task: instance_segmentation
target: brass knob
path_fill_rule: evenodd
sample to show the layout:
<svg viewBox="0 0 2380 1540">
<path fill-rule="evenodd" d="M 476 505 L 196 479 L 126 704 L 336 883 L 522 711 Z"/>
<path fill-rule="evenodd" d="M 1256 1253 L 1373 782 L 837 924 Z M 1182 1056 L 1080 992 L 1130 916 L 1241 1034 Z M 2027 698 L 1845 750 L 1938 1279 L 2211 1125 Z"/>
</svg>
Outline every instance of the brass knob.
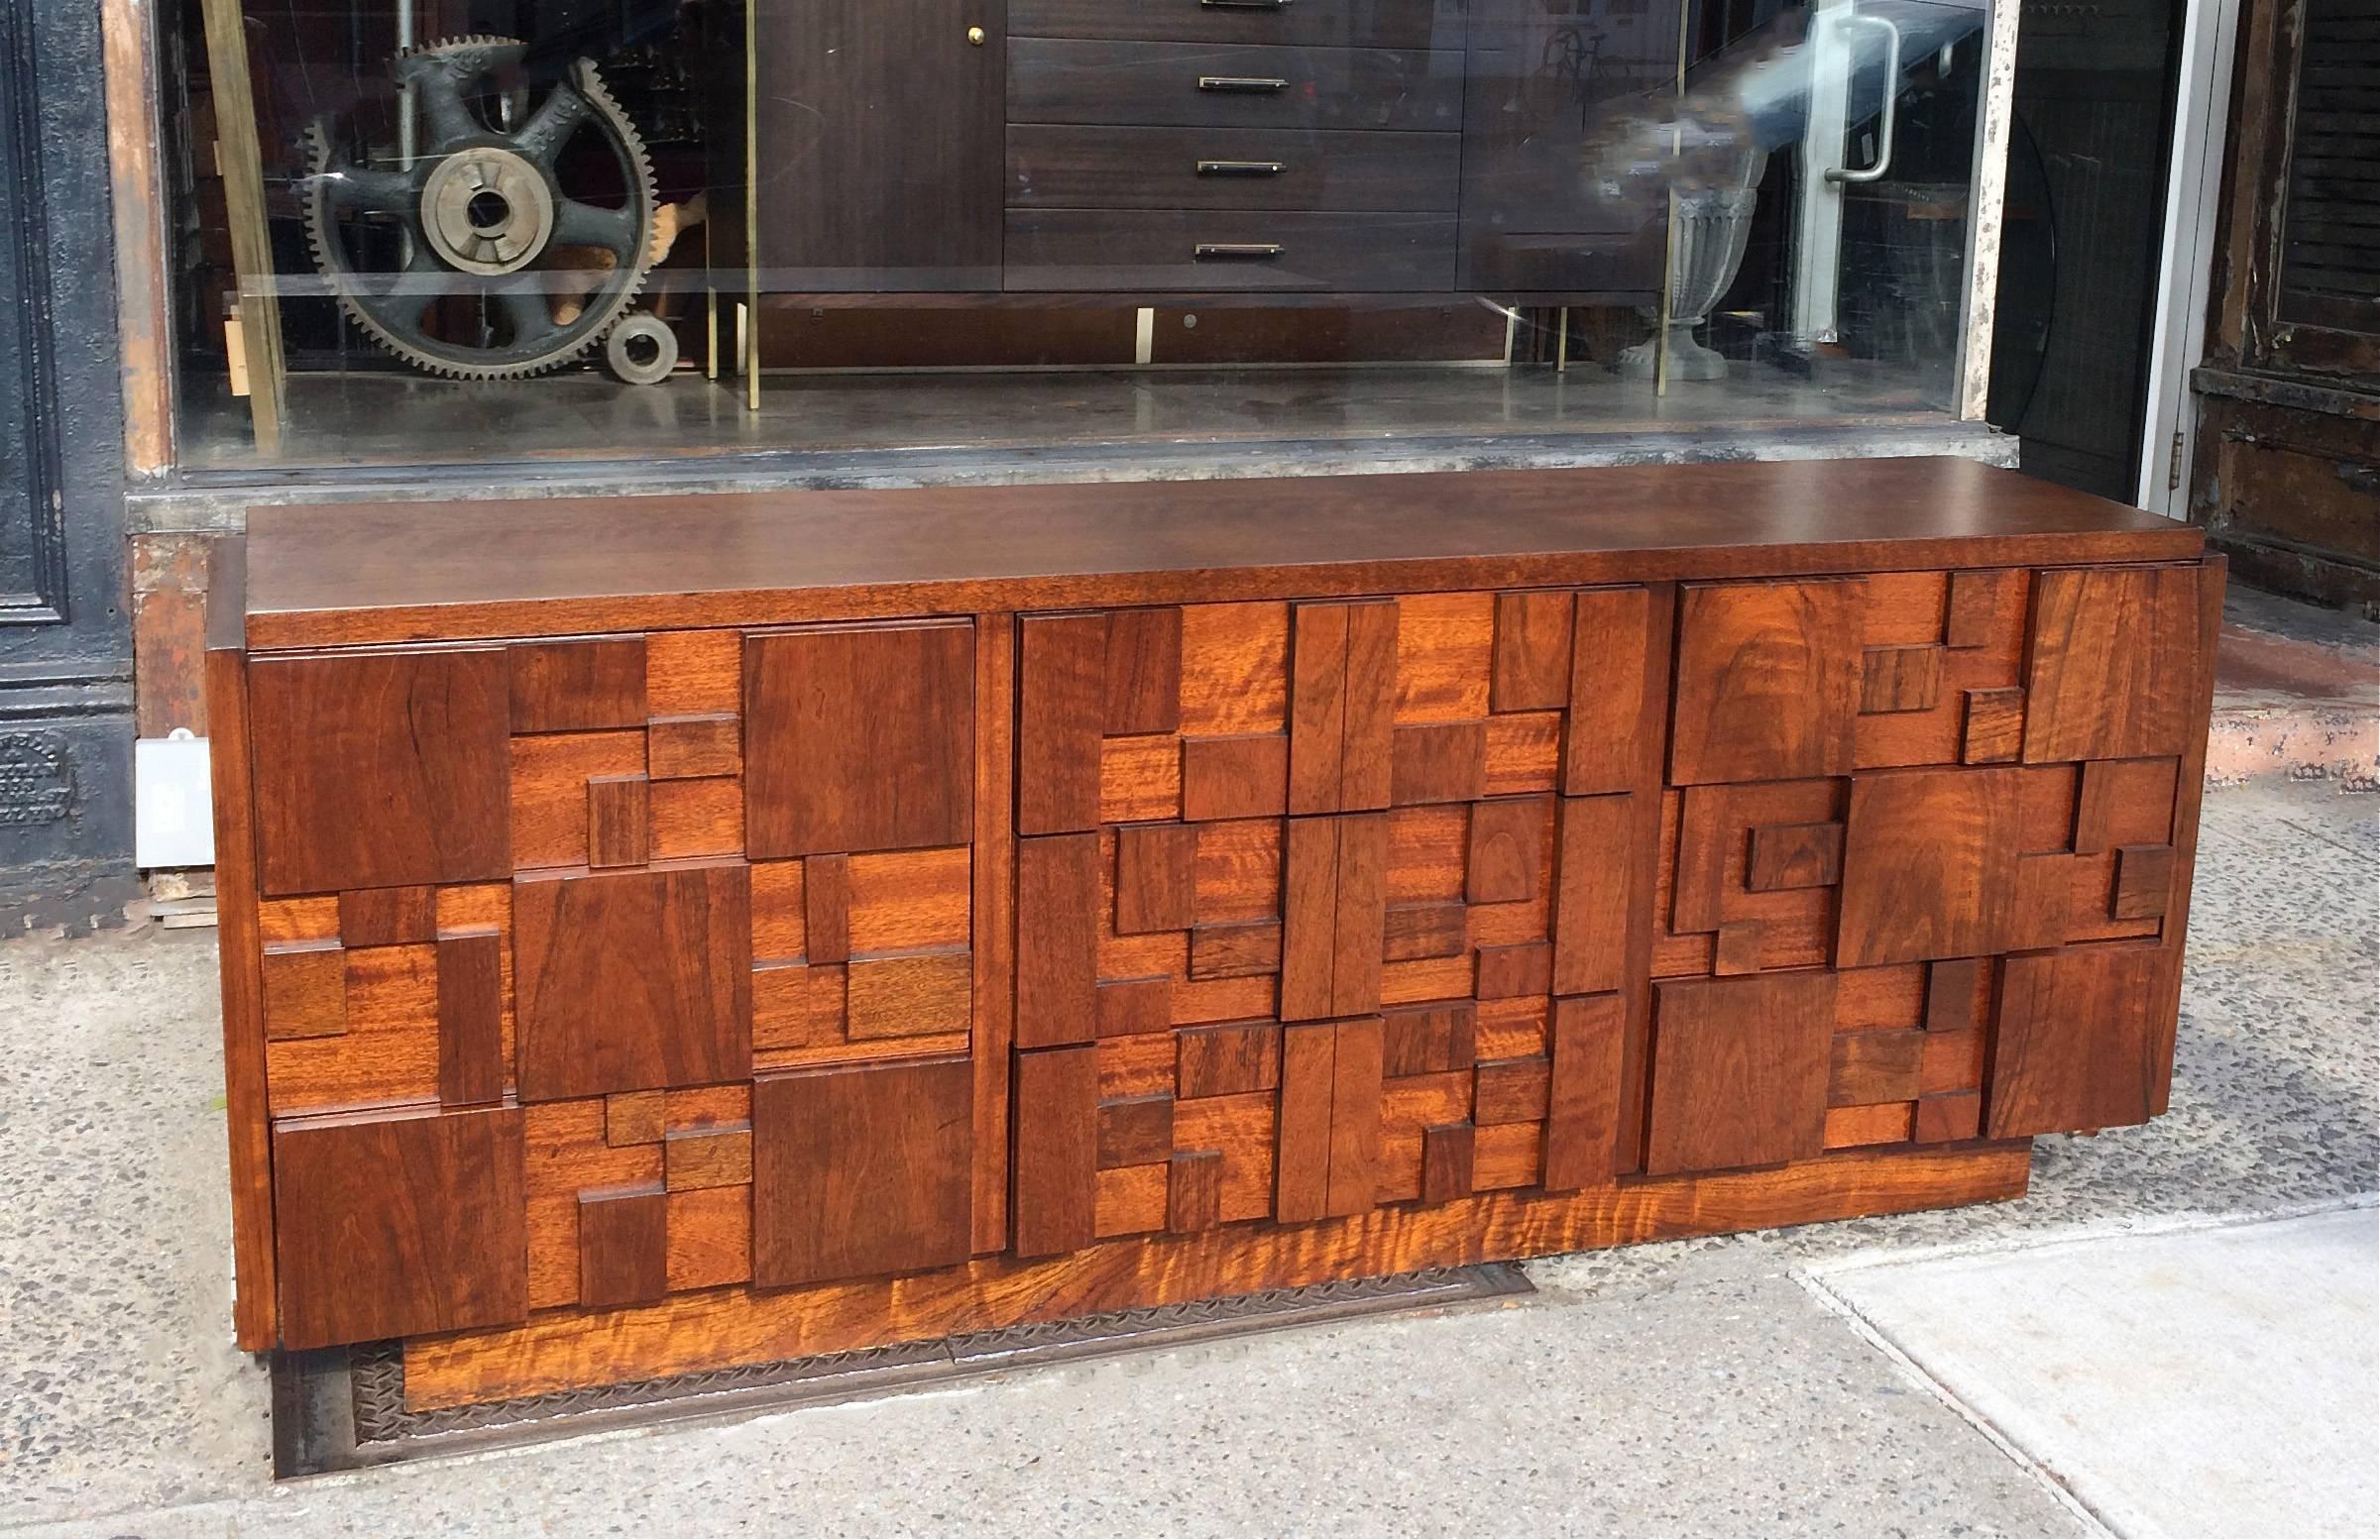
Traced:
<svg viewBox="0 0 2380 1540">
<path fill-rule="evenodd" d="M 979 26 L 969 27 L 966 36 L 971 46 L 981 47 L 987 38 L 984 29 Z"/>
</svg>

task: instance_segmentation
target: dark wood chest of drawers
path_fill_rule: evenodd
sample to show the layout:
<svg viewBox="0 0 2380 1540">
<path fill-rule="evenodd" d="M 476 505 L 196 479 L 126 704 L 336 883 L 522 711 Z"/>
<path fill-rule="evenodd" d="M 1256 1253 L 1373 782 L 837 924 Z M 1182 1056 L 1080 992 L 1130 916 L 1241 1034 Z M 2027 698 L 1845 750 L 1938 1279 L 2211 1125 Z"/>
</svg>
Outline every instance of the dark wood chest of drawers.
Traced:
<svg viewBox="0 0 2380 1540">
<path fill-rule="evenodd" d="M 1675 74 L 1676 0 L 1627 13 L 1552 13 L 1529 0 L 831 0 L 818 6 L 759 5 L 754 14 L 753 254 L 764 289 L 783 292 L 1438 293 L 1467 289 L 1636 302 L 1659 291 L 1665 206 L 1627 207 L 1598 191 L 1585 164 L 1586 127 L 1598 105 Z"/>
<path fill-rule="evenodd" d="M 2032 1135 L 2142 1122 L 2167 1102 L 2221 579 L 2193 528 L 1957 461 L 1865 463 L 258 510 L 245 614 L 230 581 L 209 655 L 241 1342 L 254 1349 L 400 1339 L 407 1407 L 440 1407 L 1451 1264 L 2018 1195 Z"/>
</svg>

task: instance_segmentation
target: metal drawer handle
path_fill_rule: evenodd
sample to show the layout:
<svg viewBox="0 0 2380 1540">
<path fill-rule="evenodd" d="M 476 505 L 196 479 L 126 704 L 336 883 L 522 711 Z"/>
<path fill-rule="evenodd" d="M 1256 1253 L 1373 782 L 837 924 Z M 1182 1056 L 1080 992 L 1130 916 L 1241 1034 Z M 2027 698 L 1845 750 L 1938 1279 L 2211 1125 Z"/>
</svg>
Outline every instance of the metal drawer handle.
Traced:
<svg viewBox="0 0 2380 1540">
<path fill-rule="evenodd" d="M 1224 160 L 1199 160 L 1194 164 L 1197 175 L 1242 176 L 1267 176 L 1283 174 L 1286 169 L 1285 163 L 1262 161 Z"/>
<path fill-rule="evenodd" d="M 1286 78 L 1242 76 L 1199 76 L 1196 83 L 1197 90 L 1209 92 L 1246 93 L 1270 93 L 1286 90 L 1290 82 Z"/>
<path fill-rule="evenodd" d="M 1197 243 L 1193 249 L 1193 260 L 1262 260 L 1280 256 L 1284 249 L 1279 243 Z"/>
<path fill-rule="evenodd" d="M 1271 10 L 1276 11 L 1286 9 L 1292 0 L 1200 0 L 1203 6 L 1209 8 Z"/>
</svg>

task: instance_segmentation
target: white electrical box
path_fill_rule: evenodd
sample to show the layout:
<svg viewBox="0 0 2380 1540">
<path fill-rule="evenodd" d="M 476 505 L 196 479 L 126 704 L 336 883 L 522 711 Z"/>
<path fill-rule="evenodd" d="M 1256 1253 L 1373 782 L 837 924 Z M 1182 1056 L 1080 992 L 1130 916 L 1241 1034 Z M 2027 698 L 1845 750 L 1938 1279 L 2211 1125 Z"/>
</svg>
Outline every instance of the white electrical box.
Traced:
<svg viewBox="0 0 2380 1540">
<path fill-rule="evenodd" d="M 206 867 L 214 861 L 209 741 L 179 727 L 166 737 L 135 740 L 136 822 L 136 864 L 143 868 Z"/>
</svg>

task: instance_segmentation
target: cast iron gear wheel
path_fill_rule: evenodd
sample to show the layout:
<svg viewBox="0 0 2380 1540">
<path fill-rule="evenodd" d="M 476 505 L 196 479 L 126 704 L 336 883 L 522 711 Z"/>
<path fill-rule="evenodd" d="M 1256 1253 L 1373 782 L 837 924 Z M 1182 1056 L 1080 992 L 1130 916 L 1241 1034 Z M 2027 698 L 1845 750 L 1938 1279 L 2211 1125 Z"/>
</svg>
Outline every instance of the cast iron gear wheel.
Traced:
<svg viewBox="0 0 2380 1540">
<path fill-rule="evenodd" d="M 391 65 L 397 83 L 412 87 L 424 140 L 409 170 L 350 163 L 334 155 L 329 127 L 319 120 L 308 128 L 305 221 L 311 254 L 347 314 L 378 344 L 425 371 L 465 380 L 519 379 L 559 368 L 593 348 L 635 301 L 650 267 L 657 190 L 643 142 L 589 58 L 579 58 L 517 126 L 508 132 L 486 126 L 472 107 L 472 86 L 520 60 L 526 46 L 516 39 L 475 36 L 445 40 L 400 54 Z M 627 203 L 617 209 L 581 201 L 564 192 L 555 166 L 562 149 L 583 126 L 598 134 L 617 160 Z M 433 300 L 450 295 L 475 296 L 491 319 L 495 339 L 484 345 L 441 339 L 425 331 L 422 318 Z M 375 219 L 403 227 L 408 258 L 398 271 L 368 271 L 357 266 L 347 220 Z M 564 249 L 611 254 L 609 270 L 580 260 L 541 266 L 539 258 Z M 583 308 L 566 323 L 553 318 L 554 297 L 584 293 Z"/>
</svg>

